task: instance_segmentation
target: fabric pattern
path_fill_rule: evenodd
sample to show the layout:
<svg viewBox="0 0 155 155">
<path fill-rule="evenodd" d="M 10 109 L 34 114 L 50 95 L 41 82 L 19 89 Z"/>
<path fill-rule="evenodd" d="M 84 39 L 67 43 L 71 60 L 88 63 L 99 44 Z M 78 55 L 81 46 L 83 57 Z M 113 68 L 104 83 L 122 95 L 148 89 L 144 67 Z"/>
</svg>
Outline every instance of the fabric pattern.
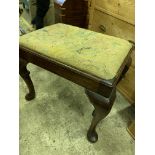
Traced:
<svg viewBox="0 0 155 155">
<path fill-rule="evenodd" d="M 22 46 L 42 54 L 46 56 L 54 59 L 67 65 L 75 68 L 85 72 L 89 74 L 94 75 L 100 78 L 108 80 L 115 77 L 123 61 L 132 47 L 132 44 L 125 40 L 115 37 L 99 33 L 84 29 L 69 25 L 59 23 L 51 26 L 48 26 L 39 30 L 29 33 L 20 37 L 20 46 Z"/>
</svg>

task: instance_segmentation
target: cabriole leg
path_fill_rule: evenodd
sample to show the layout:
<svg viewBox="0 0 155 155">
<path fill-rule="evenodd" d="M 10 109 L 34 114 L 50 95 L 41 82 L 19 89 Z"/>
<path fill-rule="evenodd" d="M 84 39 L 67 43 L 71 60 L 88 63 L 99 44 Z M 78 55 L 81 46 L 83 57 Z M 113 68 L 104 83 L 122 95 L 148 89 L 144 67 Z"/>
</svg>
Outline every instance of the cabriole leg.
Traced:
<svg viewBox="0 0 155 155">
<path fill-rule="evenodd" d="M 27 62 L 25 60 L 21 59 L 20 58 L 19 69 L 19 73 L 22 78 L 25 82 L 28 88 L 29 92 L 29 93 L 26 94 L 25 99 L 29 101 L 35 98 L 35 92 L 33 84 L 31 79 L 29 75 L 31 73 L 27 70 L 26 65 L 27 67 Z"/>
<path fill-rule="evenodd" d="M 86 93 L 89 99 L 93 105 L 95 109 L 92 114 L 93 116 L 93 118 L 89 129 L 87 133 L 87 138 L 90 142 L 95 143 L 98 139 L 98 135 L 96 131 L 96 127 L 100 121 L 106 117 L 109 113 L 110 112 L 116 96 L 116 91 L 114 90 L 111 95 L 108 99 L 96 93 L 92 92 L 88 90 L 86 90 Z"/>
</svg>

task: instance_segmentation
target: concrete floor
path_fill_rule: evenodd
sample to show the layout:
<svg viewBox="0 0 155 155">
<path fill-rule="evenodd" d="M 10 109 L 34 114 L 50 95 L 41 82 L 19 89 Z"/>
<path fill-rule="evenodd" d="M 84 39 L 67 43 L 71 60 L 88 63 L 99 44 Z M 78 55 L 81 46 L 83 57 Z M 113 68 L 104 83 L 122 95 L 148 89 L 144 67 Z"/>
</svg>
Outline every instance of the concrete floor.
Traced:
<svg viewBox="0 0 155 155">
<path fill-rule="evenodd" d="M 130 105 L 124 98 L 124 97 L 117 92 L 117 97 L 115 103 L 111 112 L 105 120 L 101 121 L 97 128 L 97 131 L 99 135 L 99 139 L 97 143 L 93 144 L 89 143 L 86 138 L 86 134 L 92 118 L 91 114 L 93 110 L 93 108 L 85 94 L 83 88 L 54 74 L 40 68 L 29 63 L 28 68 L 31 72 L 31 77 L 33 81 L 35 87 L 36 93 L 36 97 L 34 100 L 27 102 L 24 97 L 27 91 L 27 88 L 23 80 L 20 77 L 20 155 L 134 155 L 134 141 L 131 137 L 126 130 L 127 125 L 129 121 L 133 119 L 134 115 L 134 109 Z"/>
</svg>

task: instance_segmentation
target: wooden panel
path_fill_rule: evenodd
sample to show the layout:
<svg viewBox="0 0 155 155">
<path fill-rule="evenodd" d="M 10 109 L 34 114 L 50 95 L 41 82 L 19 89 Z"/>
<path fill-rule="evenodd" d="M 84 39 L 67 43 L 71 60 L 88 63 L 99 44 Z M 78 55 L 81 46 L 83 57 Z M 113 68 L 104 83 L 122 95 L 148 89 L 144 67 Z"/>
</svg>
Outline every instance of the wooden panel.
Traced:
<svg viewBox="0 0 155 155">
<path fill-rule="evenodd" d="M 134 68 L 135 68 L 135 50 L 133 50 L 131 54 L 132 62 L 131 66 Z"/>
<path fill-rule="evenodd" d="M 92 0 L 88 0 L 88 7 L 91 7 L 92 5 Z"/>
<path fill-rule="evenodd" d="M 88 28 L 91 29 L 92 20 L 93 20 L 94 7 L 95 1 L 93 0 L 89 0 L 88 3 L 88 19 L 89 21 Z"/>
<path fill-rule="evenodd" d="M 123 78 L 120 82 L 117 87 L 118 91 L 120 91 L 121 94 L 132 104 L 134 104 L 135 100 L 135 71 L 133 67 L 131 66 L 126 74 L 125 78 Z"/>
<path fill-rule="evenodd" d="M 109 14 L 110 15 L 111 15 L 120 19 L 128 22 L 132 24 L 136 23 L 135 22 L 135 0 L 95 0 L 95 8 L 99 10 Z"/>
<path fill-rule="evenodd" d="M 96 10 L 94 10 L 93 14 L 93 18 L 92 22 L 91 29 L 92 30 L 102 33 L 114 36 L 128 40 L 134 41 L 135 40 L 134 35 L 135 28 L 134 25 L 128 23 L 114 17 L 100 11 Z M 134 68 L 135 64 L 135 52 L 133 51 L 131 55 L 132 59 L 132 64 L 124 79 L 122 79 L 118 85 L 117 89 L 119 90 L 130 103 L 134 103 L 135 101 L 135 72 Z"/>
<path fill-rule="evenodd" d="M 127 128 L 127 130 L 134 140 L 135 138 L 135 121 L 131 122 L 131 123 Z"/>
<path fill-rule="evenodd" d="M 95 6 L 99 7 L 106 10 L 116 14 L 118 14 L 118 6 L 119 0 L 95 0 Z"/>
<path fill-rule="evenodd" d="M 127 23 L 114 17 L 100 11 L 96 10 L 95 10 L 93 14 L 93 18 L 91 30 L 92 30 L 103 33 L 110 35 L 111 35 L 122 38 L 127 40 L 131 40 L 133 41 L 135 40 L 134 36 L 135 28 L 132 24 Z"/>
<path fill-rule="evenodd" d="M 135 0 L 119 0 L 118 9 L 118 13 L 120 16 L 125 17 L 125 18 L 134 22 L 135 22 Z"/>
<path fill-rule="evenodd" d="M 84 0 L 66 0 L 63 5 L 61 5 L 55 2 L 55 19 L 56 23 L 60 22 L 72 25 L 77 26 L 84 28 L 86 28 L 88 25 L 87 15 L 88 9 L 88 1 Z"/>
</svg>

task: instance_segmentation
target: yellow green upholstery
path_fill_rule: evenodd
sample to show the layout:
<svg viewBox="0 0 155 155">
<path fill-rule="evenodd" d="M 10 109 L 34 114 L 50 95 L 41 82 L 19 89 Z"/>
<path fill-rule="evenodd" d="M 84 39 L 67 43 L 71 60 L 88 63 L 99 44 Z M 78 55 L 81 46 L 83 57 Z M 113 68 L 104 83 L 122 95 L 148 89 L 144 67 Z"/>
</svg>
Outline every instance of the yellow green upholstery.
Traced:
<svg viewBox="0 0 155 155">
<path fill-rule="evenodd" d="M 62 24 L 54 24 L 56 25 L 49 26 L 44 28 L 27 34 L 20 37 L 20 46 L 22 46 L 42 54 L 46 56 L 54 59 L 67 65 L 75 68 L 95 76 L 99 77 L 103 79 L 110 79 L 114 78 L 122 63 L 125 57 L 126 57 L 132 46 L 128 41 L 118 38 L 91 31 L 68 25 Z"/>
</svg>

